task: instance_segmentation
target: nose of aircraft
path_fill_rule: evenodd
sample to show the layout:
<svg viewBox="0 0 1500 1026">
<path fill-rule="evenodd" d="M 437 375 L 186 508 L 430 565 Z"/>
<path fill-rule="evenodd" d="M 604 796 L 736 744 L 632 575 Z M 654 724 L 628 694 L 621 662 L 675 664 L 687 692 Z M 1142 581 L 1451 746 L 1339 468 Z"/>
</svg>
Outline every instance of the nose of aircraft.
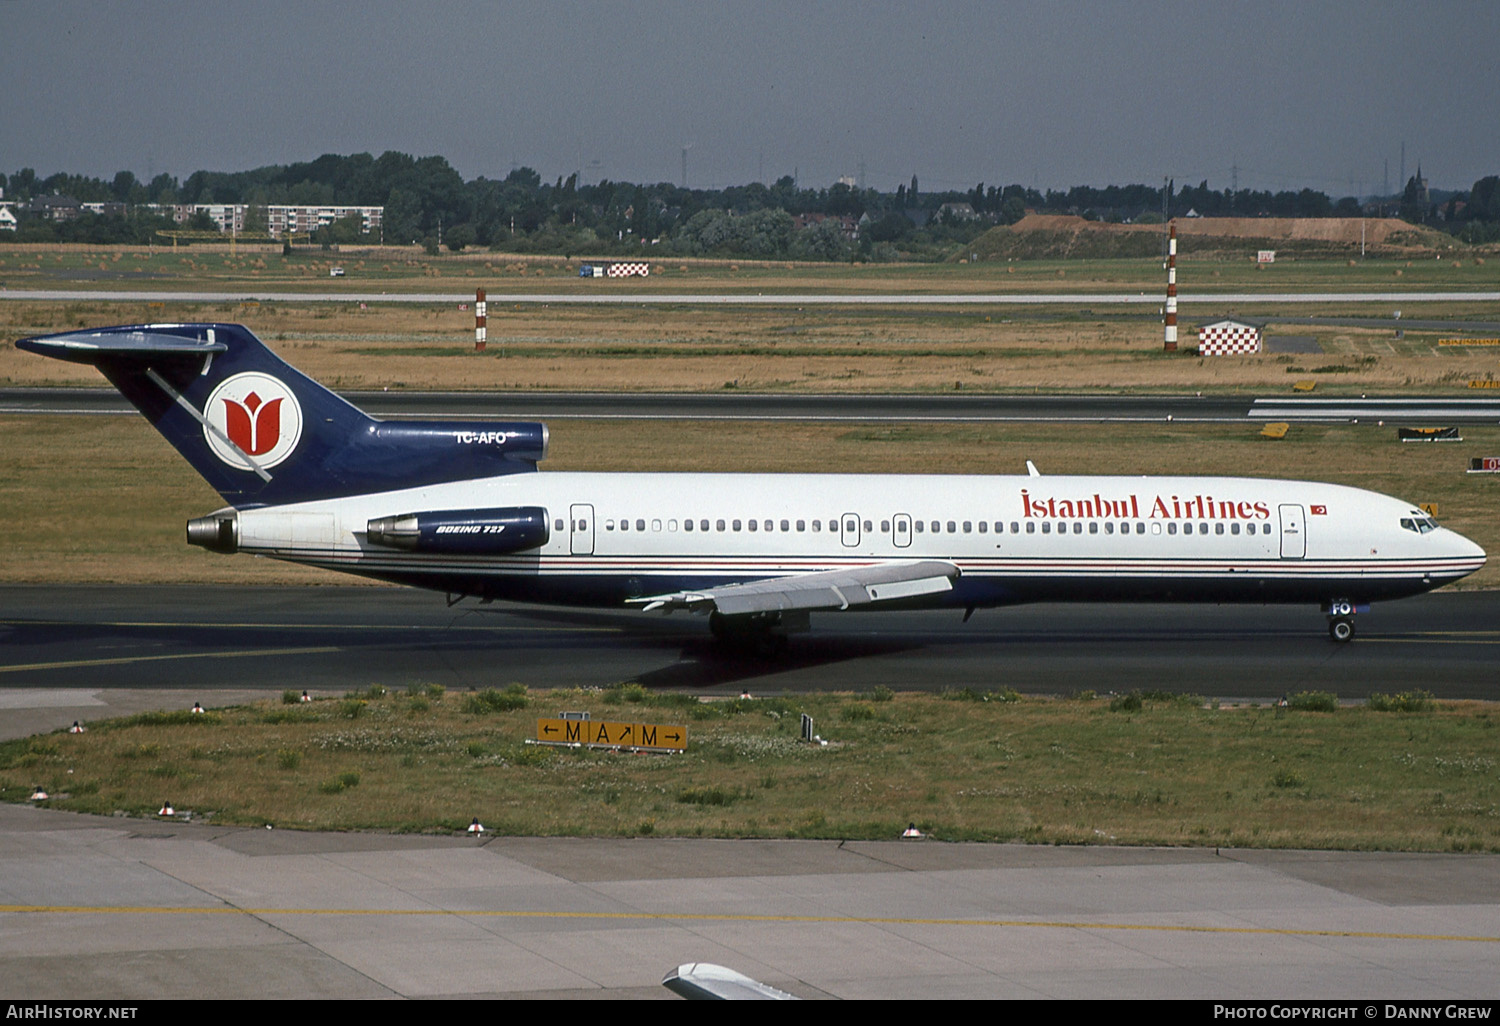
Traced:
<svg viewBox="0 0 1500 1026">
<path fill-rule="evenodd" d="M 1448 529 L 1443 529 L 1449 536 L 1448 542 L 1456 558 L 1469 559 L 1478 559 L 1481 567 L 1487 559 L 1487 554 L 1484 549 L 1474 542 L 1466 537 Z"/>
</svg>

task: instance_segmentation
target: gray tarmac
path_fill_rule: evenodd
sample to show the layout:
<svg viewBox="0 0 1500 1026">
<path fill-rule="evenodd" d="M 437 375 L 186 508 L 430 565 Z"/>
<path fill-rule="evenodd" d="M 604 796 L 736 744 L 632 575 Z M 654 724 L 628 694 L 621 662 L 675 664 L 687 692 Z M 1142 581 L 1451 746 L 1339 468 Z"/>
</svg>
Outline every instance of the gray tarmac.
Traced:
<svg viewBox="0 0 1500 1026">
<path fill-rule="evenodd" d="M 529 997 L 533 998 L 672 999 L 659 980 L 681 962 L 714 961 L 808 999 L 1135 998 L 1488 1001 L 1500 992 L 1495 969 L 1500 943 L 1500 856 L 947 844 L 930 841 L 853 842 L 402 837 L 222 828 L 200 823 L 125 821 L 3 805 L 0 821 L 0 997 L 12 999 Z"/>
<path fill-rule="evenodd" d="M 1138 687 L 1230 699 L 1270 700 L 1302 690 L 1325 690 L 1351 701 L 1421 687 L 1449 699 L 1496 699 L 1495 658 L 1500 649 L 1500 592 L 1447 592 L 1377 605 L 1357 618 L 1358 635 L 1349 645 L 1333 643 L 1316 606 L 1043 604 L 977 611 L 966 624 L 958 610 L 814 614 L 810 633 L 793 635 L 784 657 L 761 659 L 725 652 L 711 641 L 704 617 L 464 601 L 450 608 L 437 593 L 387 587 L 288 587 L 0 585 L 0 701 L 23 701 L 7 692 L 33 691 L 46 703 L 89 690 L 169 690 L 185 705 L 221 691 L 293 687 L 342 692 L 376 683 L 396 688 L 434 682 L 454 691 L 522 683 L 531 688 L 598 687 L 629 681 L 710 695 L 837 691 L 1013 688 L 1026 693 L 1124 692 Z M 56 706 L 51 723 L 65 726 L 80 715 Z"/>
</svg>

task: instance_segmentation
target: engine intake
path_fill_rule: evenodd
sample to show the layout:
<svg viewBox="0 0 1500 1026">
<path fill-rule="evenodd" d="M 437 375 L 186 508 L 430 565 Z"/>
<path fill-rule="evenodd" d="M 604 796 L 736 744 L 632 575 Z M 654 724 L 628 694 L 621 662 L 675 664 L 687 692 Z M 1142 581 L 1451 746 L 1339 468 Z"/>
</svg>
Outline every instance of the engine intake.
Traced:
<svg viewBox="0 0 1500 1026">
<path fill-rule="evenodd" d="M 507 507 L 490 509 L 415 512 L 371 519 L 367 523 L 366 540 L 372 544 L 409 551 L 479 555 L 512 553 L 541 546 L 549 540 L 548 513 L 543 507 Z"/>
</svg>

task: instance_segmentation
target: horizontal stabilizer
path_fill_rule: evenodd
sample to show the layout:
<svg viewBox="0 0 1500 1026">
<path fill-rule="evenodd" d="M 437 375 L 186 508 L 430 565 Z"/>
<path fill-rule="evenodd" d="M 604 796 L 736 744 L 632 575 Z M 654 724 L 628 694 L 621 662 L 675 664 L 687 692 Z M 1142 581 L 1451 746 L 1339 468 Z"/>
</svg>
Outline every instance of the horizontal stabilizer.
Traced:
<svg viewBox="0 0 1500 1026">
<path fill-rule="evenodd" d="M 150 359 L 164 357 L 203 357 L 228 351 L 227 343 L 215 340 L 213 329 L 208 329 L 202 339 L 147 331 L 82 331 L 19 340 L 16 345 L 23 350 L 72 362 L 93 364 L 106 357 Z"/>
<path fill-rule="evenodd" d="M 670 612 L 679 609 L 735 615 L 794 610 L 842 610 L 857 606 L 949 591 L 961 571 L 953 563 L 937 560 L 882 562 L 861 567 L 804 574 L 631 600 L 645 605 L 646 609 Z"/>
</svg>

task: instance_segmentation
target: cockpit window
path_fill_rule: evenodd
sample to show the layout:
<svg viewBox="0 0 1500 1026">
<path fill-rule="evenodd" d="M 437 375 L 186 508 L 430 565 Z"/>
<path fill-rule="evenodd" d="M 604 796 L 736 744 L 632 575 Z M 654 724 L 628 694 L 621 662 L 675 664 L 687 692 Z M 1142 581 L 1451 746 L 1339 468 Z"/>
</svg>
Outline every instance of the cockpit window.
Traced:
<svg viewBox="0 0 1500 1026">
<path fill-rule="evenodd" d="M 1400 522 L 1401 528 L 1421 534 L 1425 534 L 1435 530 L 1437 526 L 1434 520 L 1426 514 L 1413 511 L 1412 516 L 1401 518 Z"/>
</svg>

